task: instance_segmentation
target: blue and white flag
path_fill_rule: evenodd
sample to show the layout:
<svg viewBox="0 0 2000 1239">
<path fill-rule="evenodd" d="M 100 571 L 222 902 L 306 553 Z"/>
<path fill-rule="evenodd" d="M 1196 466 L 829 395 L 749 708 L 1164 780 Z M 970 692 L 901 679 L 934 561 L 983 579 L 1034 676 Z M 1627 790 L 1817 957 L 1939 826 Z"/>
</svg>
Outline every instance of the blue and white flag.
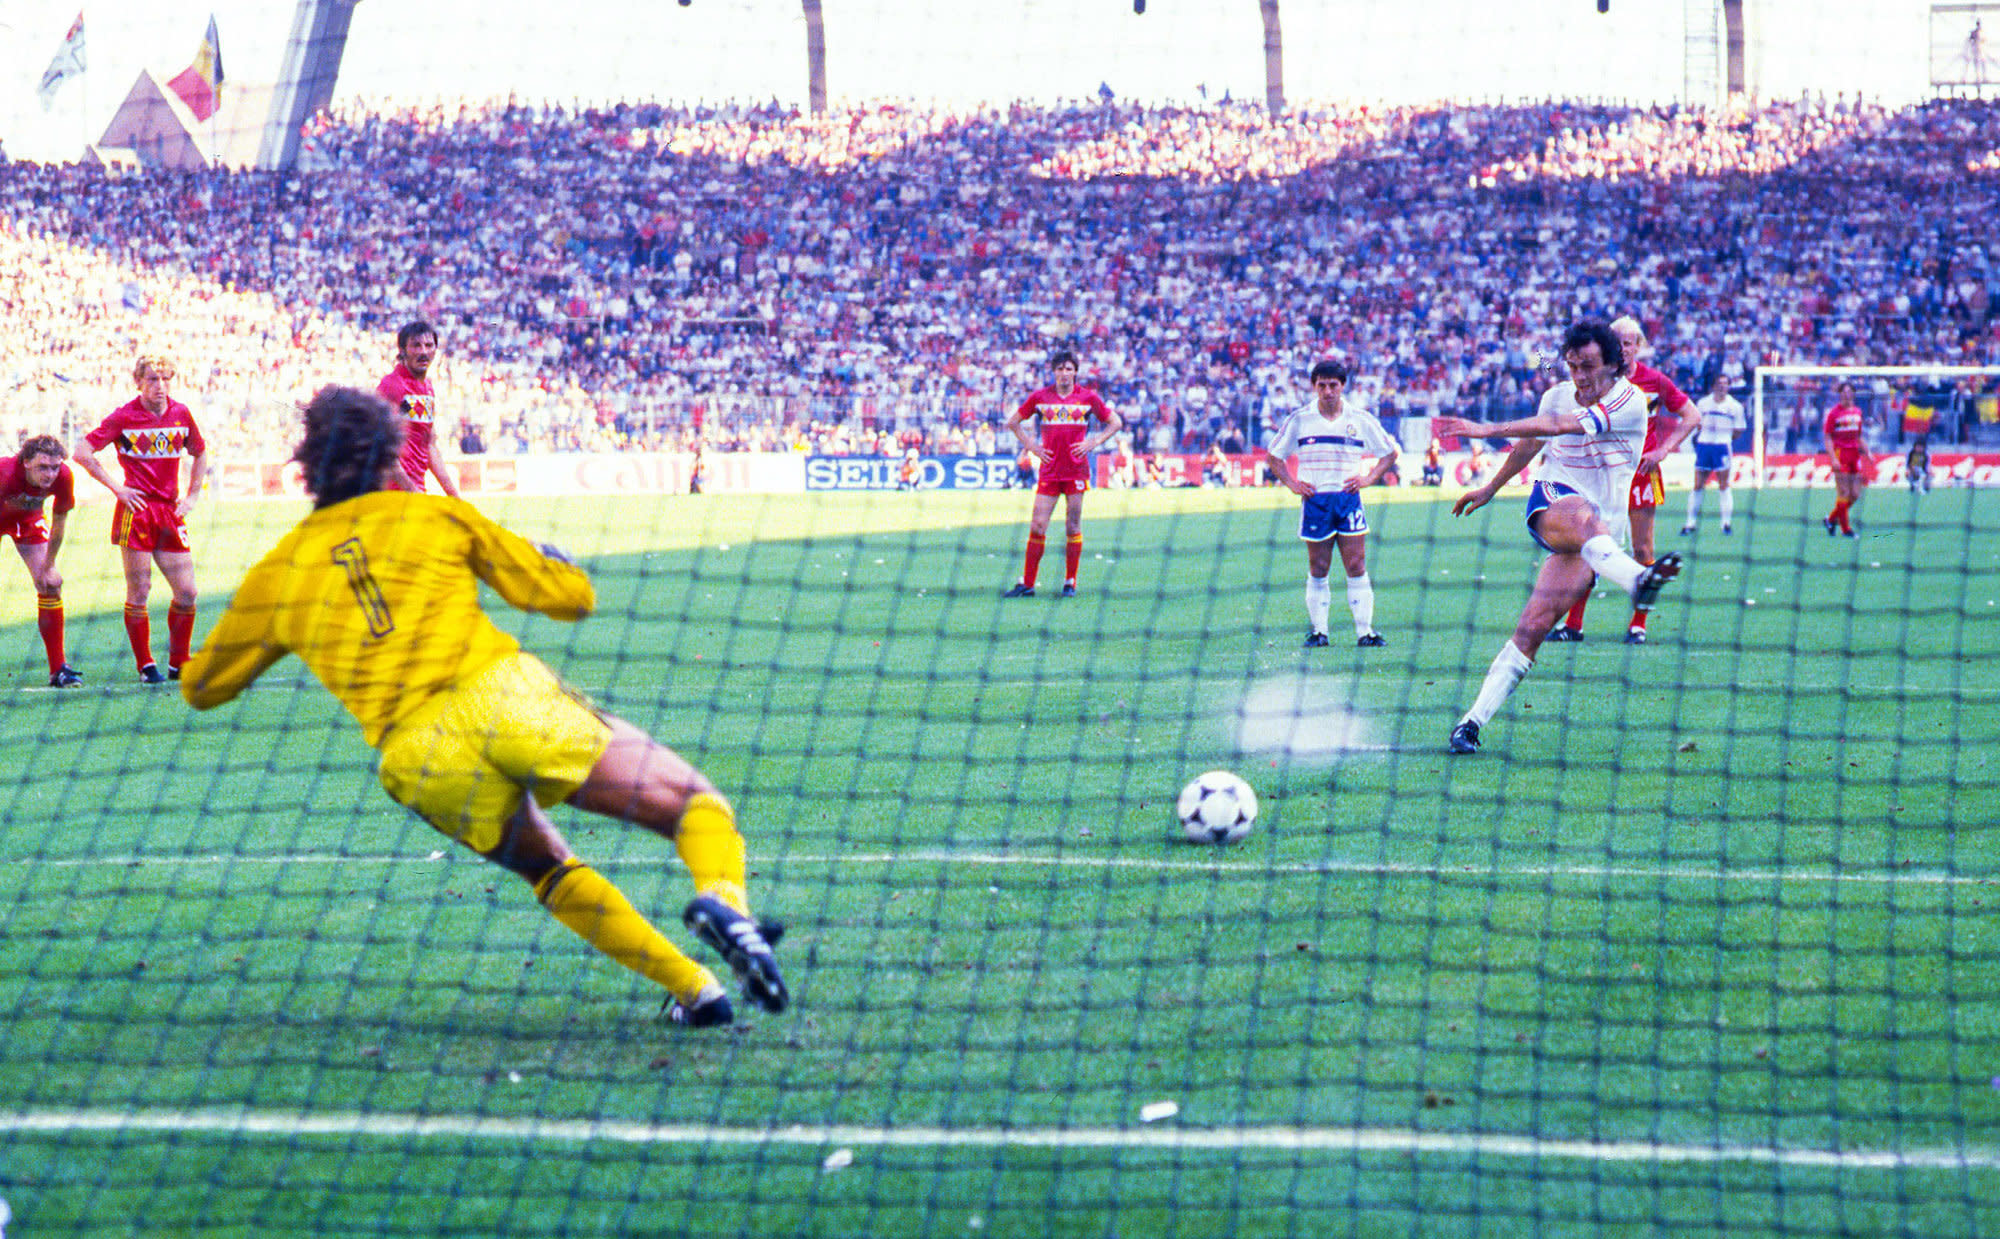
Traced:
<svg viewBox="0 0 2000 1239">
<path fill-rule="evenodd" d="M 84 21 L 80 11 L 57 52 L 43 75 L 37 92 L 45 111 L 52 107 L 54 96 L 64 81 L 83 72 L 86 67 Z"/>
</svg>

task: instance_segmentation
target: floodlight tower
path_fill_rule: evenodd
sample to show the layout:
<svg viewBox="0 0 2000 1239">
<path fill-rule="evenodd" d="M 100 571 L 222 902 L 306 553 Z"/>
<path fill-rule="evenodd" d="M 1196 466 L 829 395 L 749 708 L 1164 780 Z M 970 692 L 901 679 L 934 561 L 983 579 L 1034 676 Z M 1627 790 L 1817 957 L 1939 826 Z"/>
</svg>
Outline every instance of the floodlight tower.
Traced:
<svg viewBox="0 0 2000 1239">
<path fill-rule="evenodd" d="M 1266 78 L 1267 113 L 1274 119 L 1283 115 L 1286 110 L 1283 79 L 1283 44 L 1279 13 L 1279 0 L 1260 0 L 1260 9 L 1263 23 Z"/>
<path fill-rule="evenodd" d="M 339 73 L 356 0 L 300 0 L 260 144 L 257 166 L 265 170 L 287 170 L 296 164 L 301 131 L 306 121 L 330 104 Z"/>
<path fill-rule="evenodd" d="M 1684 7 L 1685 25 L 1683 102 L 1690 104 L 1713 107 L 1745 92 L 1744 0 L 1687 0 Z"/>
</svg>

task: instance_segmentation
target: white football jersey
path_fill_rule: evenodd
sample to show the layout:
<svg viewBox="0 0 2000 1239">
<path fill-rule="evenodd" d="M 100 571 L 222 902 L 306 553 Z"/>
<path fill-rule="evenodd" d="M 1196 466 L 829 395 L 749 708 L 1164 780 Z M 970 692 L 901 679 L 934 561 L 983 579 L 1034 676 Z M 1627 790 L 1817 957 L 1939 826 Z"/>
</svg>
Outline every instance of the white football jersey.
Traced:
<svg viewBox="0 0 2000 1239">
<path fill-rule="evenodd" d="M 1699 444 L 1730 444 L 1736 433 L 1747 427 L 1747 418 L 1742 405 L 1733 397 L 1726 394 L 1719 399 L 1706 395 L 1696 402 L 1696 407 L 1701 416 L 1701 424 L 1693 440 Z"/>
<path fill-rule="evenodd" d="M 1577 404 L 1574 383 L 1566 381 L 1546 391 L 1539 406 L 1541 415 L 1575 414 L 1584 421 L 1584 433 L 1548 436 L 1535 479 L 1565 484 L 1589 500 L 1618 537 L 1623 536 L 1633 475 L 1642 453 L 1648 418 L 1645 394 L 1624 378 L 1618 378 L 1602 400 L 1588 407 Z"/>
<path fill-rule="evenodd" d="M 1319 412 L 1317 398 L 1288 414 L 1265 447 L 1269 456 L 1280 459 L 1298 455 L 1298 478 L 1321 491 L 1337 489 L 1362 469 L 1364 462 L 1397 454 L 1397 448 L 1372 412 L 1344 398 L 1342 412 L 1331 420 Z"/>
</svg>

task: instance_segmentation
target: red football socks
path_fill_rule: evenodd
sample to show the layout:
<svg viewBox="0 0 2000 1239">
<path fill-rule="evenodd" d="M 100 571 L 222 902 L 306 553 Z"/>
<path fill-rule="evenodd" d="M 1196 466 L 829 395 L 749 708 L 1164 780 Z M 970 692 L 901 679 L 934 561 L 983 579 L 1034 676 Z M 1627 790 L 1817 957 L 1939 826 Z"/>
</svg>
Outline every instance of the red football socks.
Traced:
<svg viewBox="0 0 2000 1239">
<path fill-rule="evenodd" d="M 1025 587 L 1032 589 L 1036 582 L 1040 563 L 1045 547 L 1045 536 L 1032 534 L 1027 539 L 1021 583 Z"/>
<path fill-rule="evenodd" d="M 38 629 L 45 648 L 50 674 L 53 675 L 65 665 L 65 625 L 63 604 L 59 595 L 37 594 Z"/>
<path fill-rule="evenodd" d="M 1077 577 L 1083 542 L 1081 534 L 1067 539 L 1065 562 L 1066 567 L 1065 582 L 1073 585 Z"/>
<path fill-rule="evenodd" d="M 146 607 L 127 604 L 124 608 L 124 623 L 137 668 L 142 670 L 147 665 L 154 662 L 150 641 L 150 624 Z"/>
<path fill-rule="evenodd" d="M 191 637 L 196 611 L 192 605 L 184 609 L 178 604 L 170 604 L 167 617 L 170 640 L 169 667 L 178 668 L 187 661 L 190 651 Z"/>
</svg>

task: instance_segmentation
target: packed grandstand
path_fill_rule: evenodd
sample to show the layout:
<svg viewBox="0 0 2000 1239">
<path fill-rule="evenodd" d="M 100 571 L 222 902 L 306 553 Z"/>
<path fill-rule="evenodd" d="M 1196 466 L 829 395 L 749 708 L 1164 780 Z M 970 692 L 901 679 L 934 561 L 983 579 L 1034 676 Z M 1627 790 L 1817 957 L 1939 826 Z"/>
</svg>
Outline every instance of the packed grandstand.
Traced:
<svg viewBox="0 0 2000 1239">
<path fill-rule="evenodd" d="M 15 326 L 0 342 L 5 431 L 71 433 L 129 397 L 130 357 L 143 349 L 178 359 L 180 388 L 226 455 L 283 455 L 295 403 L 326 381 L 371 384 L 389 365 L 395 324 L 421 314 L 444 328 L 446 413 L 472 451 L 511 453 L 687 448 L 876 452 L 894 445 L 983 454 L 1012 400 L 1039 383 L 1048 350 L 1070 344 L 1146 450 L 1200 450 L 1219 437 L 1256 442 L 1273 411 L 1298 401 L 1303 370 L 1322 355 L 1350 359 L 1359 391 L 1389 415 L 1524 409 L 1547 380 L 1536 368 L 1553 327 L 1581 314 L 1640 313 L 1664 368 L 1692 392 L 1761 364 L 1999 364 L 2000 108 L 1985 100 L 1941 100 L 1897 110 L 1845 98 L 1771 103 L 1726 112 L 1577 104 L 1320 109 L 1275 120 L 1244 104 L 1157 109 L 1115 103 L 952 112 L 884 103 L 810 116 L 781 106 L 694 108 L 639 104 L 585 111 L 517 104 L 342 109 L 311 124 L 301 171 L 115 175 L 80 165 L 0 164 L 0 283 Z M 2000 436 L 1968 397 L 1937 425 L 1939 438 L 1988 446 Z M 1863 398 L 1885 405 L 1899 394 L 1884 380 Z"/>
</svg>

